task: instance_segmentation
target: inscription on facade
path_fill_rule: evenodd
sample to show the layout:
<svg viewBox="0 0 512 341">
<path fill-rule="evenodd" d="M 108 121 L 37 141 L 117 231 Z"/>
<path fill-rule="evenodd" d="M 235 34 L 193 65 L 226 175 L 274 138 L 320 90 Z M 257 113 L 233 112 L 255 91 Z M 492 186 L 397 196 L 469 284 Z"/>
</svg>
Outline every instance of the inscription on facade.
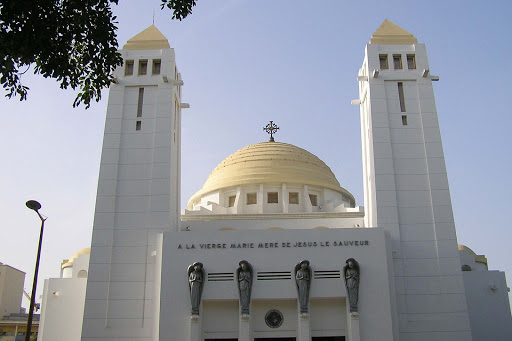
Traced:
<svg viewBox="0 0 512 341">
<path fill-rule="evenodd" d="M 190 249 L 209 249 L 213 250 L 222 249 L 247 249 L 292 248 L 305 248 L 328 247 L 362 247 L 371 245 L 369 240 L 332 240 L 330 241 L 296 241 L 292 242 L 286 241 L 262 242 L 228 243 L 204 243 L 178 244 L 177 249 L 181 249 L 185 250 Z"/>
</svg>

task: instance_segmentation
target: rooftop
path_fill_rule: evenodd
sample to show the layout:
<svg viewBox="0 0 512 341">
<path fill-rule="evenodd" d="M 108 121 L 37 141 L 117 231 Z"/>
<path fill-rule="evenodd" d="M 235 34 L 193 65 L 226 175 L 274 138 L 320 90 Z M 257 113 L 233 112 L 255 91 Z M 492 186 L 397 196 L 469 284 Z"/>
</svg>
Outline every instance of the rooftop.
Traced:
<svg viewBox="0 0 512 341">
<path fill-rule="evenodd" d="M 156 26 L 152 25 L 146 29 L 129 39 L 123 47 L 124 50 L 157 50 L 165 48 L 170 48 L 169 42 L 165 36 L 160 32 Z"/>
<path fill-rule="evenodd" d="M 370 44 L 389 45 L 410 45 L 418 43 L 417 39 L 410 33 L 392 22 L 386 19 L 373 34 L 370 40 Z"/>
</svg>

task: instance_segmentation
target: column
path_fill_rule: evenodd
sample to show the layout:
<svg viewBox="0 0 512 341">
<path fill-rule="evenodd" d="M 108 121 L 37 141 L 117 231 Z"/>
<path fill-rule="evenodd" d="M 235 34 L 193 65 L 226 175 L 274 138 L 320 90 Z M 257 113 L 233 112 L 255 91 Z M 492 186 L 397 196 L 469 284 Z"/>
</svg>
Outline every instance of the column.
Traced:
<svg viewBox="0 0 512 341">
<path fill-rule="evenodd" d="M 287 191 L 287 187 L 285 183 L 282 184 L 281 192 L 282 210 L 283 213 L 288 213 L 288 208 L 289 200 Z"/>
<path fill-rule="evenodd" d="M 264 197 L 264 191 L 263 184 L 260 184 L 259 189 L 257 196 L 258 213 L 263 213 Z"/>
<path fill-rule="evenodd" d="M 239 336 L 238 340 L 241 341 L 253 341 L 251 324 L 252 320 L 250 315 L 241 315 L 239 321 Z"/>
<path fill-rule="evenodd" d="M 192 341 L 201 341 L 201 325 L 200 316 L 196 315 L 192 315 L 190 318 L 189 339 L 187 340 Z"/>
<path fill-rule="evenodd" d="M 359 317 L 359 313 L 355 312 L 350 312 L 350 306 L 348 303 L 348 298 L 347 301 L 347 333 L 346 337 L 347 341 L 360 341 L 360 336 Z"/>
<path fill-rule="evenodd" d="M 298 336 L 297 341 L 311 341 L 311 334 L 310 317 L 309 313 L 300 313 L 300 307 L 298 307 L 299 314 L 298 315 Z"/>
</svg>

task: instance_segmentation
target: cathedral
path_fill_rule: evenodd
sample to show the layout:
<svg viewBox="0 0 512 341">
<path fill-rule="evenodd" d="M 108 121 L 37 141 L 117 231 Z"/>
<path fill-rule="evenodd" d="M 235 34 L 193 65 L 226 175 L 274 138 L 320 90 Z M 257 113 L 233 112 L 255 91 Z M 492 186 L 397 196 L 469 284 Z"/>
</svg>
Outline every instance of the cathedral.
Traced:
<svg viewBox="0 0 512 341">
<path fill-rule="evenodd" d="M 62 263 L 61 278 L 45 281 L 39 340 L 116 341 L 203 341 L 241 340 L 359 341 L 382 340 L 421 341 L 512 340 L 512 322 L 504 273 L 488 270 L 485 256 L 475 254 L 469 247 L 458 245 L 432 83 L 440 79 L 430 72 L 426 48 L 415 36 L 386 19 L 370 38 L 356 79 L 360 97 L 351 103 L 360 107 L 364 195 L 364 203 L 357 203 L 350 191 L 342 186 L 326 163 L 305 149 L 279 140 L 277 124 L 271 121 L 265 128 L 269 138 L 236 151 L 219 163 L 182 211 L 180 204 L 181 111 L 190 105 L 181 101 L 184 82 L 178 70 L 175 53 L 163 34 L 153 25 L 132 38 L 120 50 L 125 64 L 116 70 L 109 95 L 91 246 Z"/>
</svg>

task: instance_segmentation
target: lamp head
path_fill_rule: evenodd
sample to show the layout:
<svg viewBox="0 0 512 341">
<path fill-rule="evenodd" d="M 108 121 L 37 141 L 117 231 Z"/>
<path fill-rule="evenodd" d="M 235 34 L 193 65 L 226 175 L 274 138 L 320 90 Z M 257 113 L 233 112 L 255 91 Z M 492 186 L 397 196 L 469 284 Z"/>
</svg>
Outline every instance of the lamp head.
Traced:
<svg viewBox="0 0 512 341">
<path fill-rule="evenodd" d="M 37 212 L 41 208 L 41 204 L 38 202 L 34 200 L 30 200 L 26 202 L 26 206 L 30 209 L 31 209 Z"/>
</svg>

